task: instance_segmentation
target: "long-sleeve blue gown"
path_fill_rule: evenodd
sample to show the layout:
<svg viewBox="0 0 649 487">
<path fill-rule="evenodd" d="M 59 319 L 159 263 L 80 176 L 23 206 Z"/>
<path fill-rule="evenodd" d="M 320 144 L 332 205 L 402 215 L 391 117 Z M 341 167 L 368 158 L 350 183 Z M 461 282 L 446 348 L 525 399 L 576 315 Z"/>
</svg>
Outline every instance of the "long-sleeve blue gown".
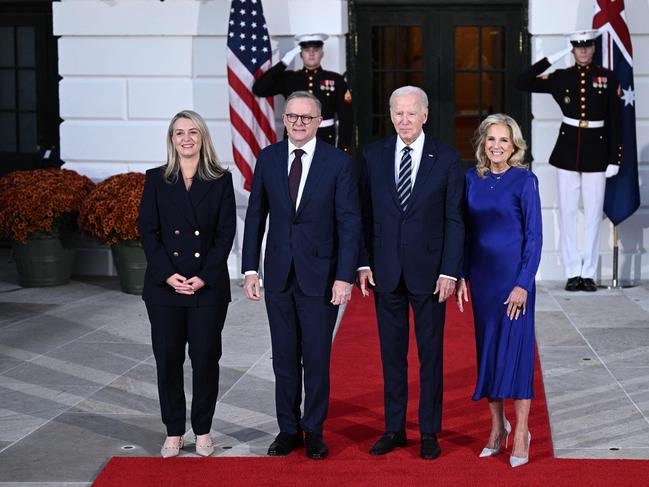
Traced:
<svg viewBox="0 0 649 487">
<path fill-rule="evenodd" d="M 532 172 L 522 168 L 512 167 L 502 174 L 487 173 L 486 178 L 481 178 L 473 168 L 466 174 L 467 208 L 467 241 L 465 261 L 465 273 L 469 283 L 475 322 L 478 375 L 473 399 L 478 400 L 483 397 L 498 398 L 531 399 L 533 395 L 535 336 L 534 328 L 535 276 L 540 262 L 542 243 L 542 227 L 538 180 Z M 526 314 L 510 321 L 506 313 L 507 305 L 503 304 L 516 285 L 527 290 Z"/>
</svg>

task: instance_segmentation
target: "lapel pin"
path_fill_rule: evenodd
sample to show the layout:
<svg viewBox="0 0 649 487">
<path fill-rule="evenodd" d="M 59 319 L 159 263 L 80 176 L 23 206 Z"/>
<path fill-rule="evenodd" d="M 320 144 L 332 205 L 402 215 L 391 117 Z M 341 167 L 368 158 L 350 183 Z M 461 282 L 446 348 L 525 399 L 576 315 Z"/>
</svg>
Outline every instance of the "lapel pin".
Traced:
<svg viewBox="0 0 649 487">
<path fill-rule="evenodd" d="M 434 155 L 432 154 L 428 154 L 429 157 L 434 157 Z"/>
</svg>

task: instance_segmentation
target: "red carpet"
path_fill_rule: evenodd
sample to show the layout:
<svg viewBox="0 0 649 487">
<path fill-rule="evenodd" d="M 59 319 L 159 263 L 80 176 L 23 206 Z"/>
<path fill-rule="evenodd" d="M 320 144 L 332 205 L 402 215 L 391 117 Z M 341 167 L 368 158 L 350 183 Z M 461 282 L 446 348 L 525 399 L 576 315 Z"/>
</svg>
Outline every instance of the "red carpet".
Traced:
<svg viewBox="0 0 649 487">
<path fill-rule="evenodd" d="M 286 458 L 178 458 L 165 460 L 158 458 L 112 458 L 93 485 L 98 487 L 167 485 L 200 486 L 226 485 L 239 486 L 287 486 L 316 484 L 320 487 L 339 485 L 369 486 L 454 485 L 512 485 L 539 486 L 549 484 L 565 486 L 616 485 L 647 485 L 649 477 L 649 462 L 625 460 L 562 460 L 553 458 L 549 426 L 540 368 L 537 363 L 535 382 L 536 397 L 532 404 L 530 427 L 533 437 L 529 464 L 514 470 L 508 464 L 508 453 L 486 459 L 476 457 L 489 435 L 490 419 L 486 401 L 474 402 L 470 400 L 475 378 L 475 354 L 471 315 L 458 313 L 454 301 L 448 305 L 445 333 L 444 431 L 439 437 L 443 455 L 436 460 L 425 461 L 418 458 L 419 451 L 416 407 L 418 392 L 416 347 L 411 337 L 410 371 L 409 446 L 382 457 L 369 456 L 368 449 L 383 431 L 382 376 L 374 311 L 372 299 L 363 299 L 356 290 L 335 341 L 332 360 L 332 388 L 329 419 L 325 427 L 325 437 L 330 449 L 330 457 L 323 461 L 308 460 L 301 449 Z M 515 418 L 510 406 L 506 416 Z"/>
</svg>

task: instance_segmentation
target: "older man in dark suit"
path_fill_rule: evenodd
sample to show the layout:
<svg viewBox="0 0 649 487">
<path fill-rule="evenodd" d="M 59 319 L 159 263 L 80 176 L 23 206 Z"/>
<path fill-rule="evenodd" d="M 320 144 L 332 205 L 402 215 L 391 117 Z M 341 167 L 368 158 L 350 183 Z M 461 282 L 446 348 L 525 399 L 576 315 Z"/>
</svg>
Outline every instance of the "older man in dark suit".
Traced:
<svg viewBox="0 0 649 487">
<path fill-rule="evenodd" d="M 349 301 L 358 257 L 361 226 L 357 190 L 352 173 L 352 161 L 344 152 L 314 138 L 322 117 L 319 100 L 308 92 L 296 92 L 288 97 L 283 119 L 289 139 L 265 148 L 257 161 L 247 210 L 243 243 L 242 270 L 245 275 L 244 292 L 249 299 L 260 300 L 260 286 L 257 272 L 266 219 L 270 215 L 264 269 L 265 298 L 271 333 L 274 372 L 276 381 L 276 409 L 280 432 L 269 447 L 268 454 L 272 456 L 285 456 L 305 441 L 307 456 L 313 459 L 323 458 L 329 453 L 322 437 L 323 424 L 327 415 L 329 395 L 329 368 L 332 336 L 339 306 Z M 304 374 L 304 414 L 301 413 L 303 370 Z"/>
<path fill-rule="evenodd" d="M 385 434 L 371 447 L 370 454 L 381 455 L 406 444 L 405 425 L 408 393 L 407 362 L 409 327 L 409 307 L 413 307 L 415 328 L 420 364 L 419 428 L 421 435 L 421 458 L 432 459 L 440 455 L 440 449 L 436 435 L 441 429 L 442 405 L 442 356 L 445 301 L 453 292 L 460 272 L 464 239 L 462 204 L 464 193 L 464 178 L 457 152 L 452 148 L 424 134 L 423 127 L 428 115 L 428 100 L 424 90 L 407 85 L 394 91 L 390 98 L 391 119 L 398 135 L 376 142 L 363 149 L 360 192 L 364 233 L 364 247 L 361 253 L 358 279 L 363 294 L 367 295 L 368 283 L 375 286 L 374 291 L 384 377 Z"/>
</svg>

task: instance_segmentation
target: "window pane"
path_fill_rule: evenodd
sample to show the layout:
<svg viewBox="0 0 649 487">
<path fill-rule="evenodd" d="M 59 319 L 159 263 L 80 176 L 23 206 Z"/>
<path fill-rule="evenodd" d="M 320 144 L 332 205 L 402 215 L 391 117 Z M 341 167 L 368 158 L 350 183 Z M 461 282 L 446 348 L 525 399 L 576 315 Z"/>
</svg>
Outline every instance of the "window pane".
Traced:
<svg viewBox="0 0 649 487">
<path fill-rule="evenodd" d="M 17 65 L 21 67 L 35 67 L 35 32 L 33 27 L 17 27 L 18 53 L 18 61 Z"/>
<path fill-rule="evenodd" d="M 504 68 L 504 27 L 490 26 L 481 28 L 482 42 L 482 68 L 495 68 L 497 69 Z"/>
<path fill-rule="evenodd" d="M 372 28 L 372 55 L 373 69 L 394 69 L 396 66 L 396 57 L 395 53 L 397 34 L 397 26 L 377 26 Z"/>
<path fill-rule="evenodd" d="M 34 70 L 18 70 L 18 94 L 19 110 L 36 110 L 36 76 Z"/>
<path fill-rule="evenodd" d="M 15 62 L 14 55 L 14 31 L 13 27 L 0 27 L 0 67 L 13 67 Z"/>
<path fill-rule="evenodd" d="M 482 73 L 482 116 L 493 113 L 506 112 L 504 92 L 504 75 L 500 73 Z"/>
<path fill-rule="evenodd" d="M 24 153 L 33 152 L 37 152 L 37 134 L 36 113 L 19 113 L 19 132 L 20 144 L 19 151 Z"/>
<path fill-rule="evenodd" d="M 399 27 L 399 38 L 397 43 L 398 65 L 399 69 L 412 69 L 419 70 L 423 69 L 423 57 L 422 48 L 423 44 L 422 29 L 420 26 Z"/>
<path fill-rule="evenodd" d="M 479 49 L 478 38 L 478 27 L 455 27 L 455 70 L 476 69 L 479 67 L 478 60 Z"/>
<path fill-rule="evenodd" d="M 384 138 L 390 135 L 394 134 L 394 129 L 391 121 L 389 115 L 385 114 L 387 115 L 381 116 L 376 116 L 372 118 L 372 135 L 380 138 Z"/>
<path fill-rule="evenodd" d="M 0 112 L 0 152 L 16 152 L 16 118 L 15 113 Z"/>
<path fill-rule="evenodd" d="M 456 116 L 478 116 L 478 101 L 479 89 L 478 82 L 479 78 L 477 73 L 455 73 L 455 112 Z"/>
<path fill-rule="evenodd" d="M 390 94 L 396 87 L 395 73 L 377 73 L 376 71 L 373 75 L 373 93 L 372 110 L 373 114 L 377 115 L 388 114 L 388 98 Z"/>
<path fill-rule="evenodd" d="M 472 144 L 472 139 L 475 131 L 479 124 L 479 118 L 455 118 L 455 147 L 458 151 L 462 159 L 474 160 L 474 150 Z"/>
<path fill-rule="evenodd" d="M 15 74 L 13 70 L 4 70 L 0 69 L 0 109 L 15 109 L 16 105 L 16 99 Z"/>
</svg>

